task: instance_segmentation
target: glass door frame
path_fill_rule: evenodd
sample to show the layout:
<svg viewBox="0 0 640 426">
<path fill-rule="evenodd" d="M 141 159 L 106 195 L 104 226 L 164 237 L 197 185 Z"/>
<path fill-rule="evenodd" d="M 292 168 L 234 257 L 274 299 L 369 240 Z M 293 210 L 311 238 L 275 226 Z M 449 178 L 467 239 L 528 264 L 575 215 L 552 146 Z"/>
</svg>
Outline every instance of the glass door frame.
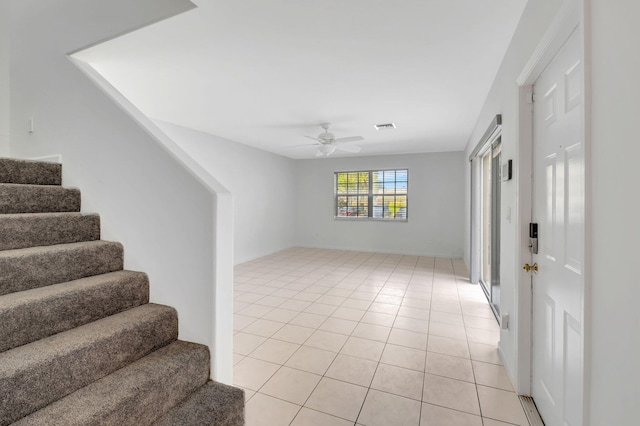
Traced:
<svg viewBox="0 0 640 426">
<path fill-rule="evenodd" d="M 502 120 L 501 116 L 497 115 L 469 157 L 471 165 L 471 187 L 470 260 L 470 282 L 480 285 L 484 292 L 497 320 L 499 321 L 500 301 L 500 249 L 501 201 L 501 140 Z"/>
<path fill-rule="evenodd" d="M 482 249 L 480 255 L 480 284 L 496 316 L 500 315 L 500 242 L 501 228 L 500 224 L 501 210 L 501 136 L 497 135 L 484 149 L 479 152 L 481 181 L 480 186 L 480 202 L 481 206 L 480 211 L 482 229 L 480 235 Z"/>
</svg>

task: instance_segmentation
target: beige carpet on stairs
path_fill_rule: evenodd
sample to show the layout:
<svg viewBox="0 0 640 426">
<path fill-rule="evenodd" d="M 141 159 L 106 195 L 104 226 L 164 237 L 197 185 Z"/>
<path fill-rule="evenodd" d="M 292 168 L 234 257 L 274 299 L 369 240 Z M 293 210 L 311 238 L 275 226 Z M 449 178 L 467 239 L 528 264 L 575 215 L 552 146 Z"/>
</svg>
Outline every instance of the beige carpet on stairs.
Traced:
<svg viewBox="0 0 640 426">
<path fill-rule="evenodd" d="M 171 307 L 149 303 L 149 281 L 147 275 L 141 272 L 123 270 L 123 245 L 100 240 L 100 217 L 95 214 L 82 214 L 80 191 L 61 187 L 61 164 L 0 158 L 0 425 L 137 425 L 233 425 L 244 425 L 244 395 L 242 390 L 210 380 L 210 352 L 206 346 L 178 340 L 178 313 Z"/>
</svg>

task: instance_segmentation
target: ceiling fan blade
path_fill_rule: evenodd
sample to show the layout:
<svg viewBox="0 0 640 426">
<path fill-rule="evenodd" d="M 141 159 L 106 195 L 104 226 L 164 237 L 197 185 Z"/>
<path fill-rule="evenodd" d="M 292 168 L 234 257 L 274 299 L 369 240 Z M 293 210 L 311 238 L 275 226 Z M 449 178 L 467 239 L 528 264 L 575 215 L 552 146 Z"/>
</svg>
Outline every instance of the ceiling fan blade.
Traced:
<svg viewBox="0 0 640 426">
<path fill-rule="evenodd" d="M 339 145 L 335 147 L 337 148 L 336 149 L 347 152 L 352 153 L 356 153 L 360 152 L 361 148 L 360 146 L 352 145 Z"/>
<path fill-rule="evenodd" d="M 354 136 L 350 137 L 345 137 L 336 139 L 332 142 L 337 143 L 355 142 L 364 140 L 365 139 L 361 136 Z"/>
<path fill-rule="evenodd" d="M 306 136 L 305 134 L 305 137 L 316 141 L 323 142 L 322 139 L 316 138 L 318 137 Z"/>
<path fill-rule="evenodd" d="M 315 154 L 316 157 L 322 157 L 326 155 L 321 152 L 322 151 L 317 150 Z"/>
</svg>

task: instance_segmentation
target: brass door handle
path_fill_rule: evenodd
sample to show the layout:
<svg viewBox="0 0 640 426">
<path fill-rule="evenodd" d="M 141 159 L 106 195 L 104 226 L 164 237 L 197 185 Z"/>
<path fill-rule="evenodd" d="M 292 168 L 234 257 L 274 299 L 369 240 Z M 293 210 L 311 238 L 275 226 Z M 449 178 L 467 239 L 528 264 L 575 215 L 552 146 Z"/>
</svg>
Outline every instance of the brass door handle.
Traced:
<svg viewBox="0 0 640 426">
<path fill-rule="evenodd" d="M 537 273 L 538 271 L 538 267 L 537 263 L 532 264 L 534 265 L 529 265 L 527 262 L 523 267 L 524 270 L 528 272 L 530 272 L 532 269 L 534 273 Z"/>
</svg>

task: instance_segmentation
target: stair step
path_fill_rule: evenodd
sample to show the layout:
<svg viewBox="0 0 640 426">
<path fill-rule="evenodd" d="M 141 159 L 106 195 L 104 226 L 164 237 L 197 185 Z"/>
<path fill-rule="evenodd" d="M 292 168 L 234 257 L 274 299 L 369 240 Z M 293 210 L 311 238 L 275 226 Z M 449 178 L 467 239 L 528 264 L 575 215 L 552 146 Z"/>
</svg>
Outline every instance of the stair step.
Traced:
<svg viewBox="0 0 640 426">
<path fill-rule="evenodd" d="M 121 270 L 123 269 L 123 246 L 119 243 L 98 240 L 94 241 L 0 251 L 0 295 L 32 289 Z"/>
<path fill-rule="evenodd" d="M 34 412 L 114 372 L 172 342 L 177 338 L 177 314 L 173 308 L 152 304 L 147 304 L 1 353 L 0 355 L 0 425 L 6 425 Z M 111 399 L 110 395 L 104 394 L 100 398 Z M 115 386 L 110 392 L 117 391 Z M 166 392 L 171 392 L 171 386 Z"/>
<path fill-rule="evenodd" d="M 148 279 L 145 273 L 129 271 L 120 271 L 11 294 L 0 297 L 0 352 L 4 351 L 104 318 L 148 302 Z"/>
<path fill-rule="evenodd" d="M 0 234 L 2 238 L 0 242 L 0 250 L 7 250 L 30 247 L 96 240 L 100 239 L 100 219 L 98 215 L 94 214 L 85 215 L 80 213 L 30 213 L 26 214 L 12 214 L 0 215 Z"/>
<path fill-rule="evenodd" d="M 4 158 L 0 158 L 0 182 L 5 183 L 45 185 L 61 185 L 62 170 L 61 172 L 62 165 L 57 163 L 42 162 L 38 161 L 23 160 Z"/>
<path fill-rule="evenodd" d="M 27 213 L 62 212 L 79 212 L 81 204 L 81 196 L 79 189 L 68 188 L 64 188 L 60 186 L 42 185 L 10 184 L 0 183 L 0 214 Z"/>
<path fill-rule="evenodd" d="M 208 381 L 210 361 L 208 347 L 178 340 L 121 369 L 16 422 L 14 426 L 79 426 L 100 424 L 106 426 L 134 425 L 139 426 L 151 425 L 157 419 Z"/>
<path fill-rule="evenodd" d="M 201 425 L 232 426 L 244 426 L 244 391 L 238 388 L 211 381 L 197 390 L 178 406 L 173 409 L 153 425 L 156 426 L 178 426 Z"/>
</svg>

